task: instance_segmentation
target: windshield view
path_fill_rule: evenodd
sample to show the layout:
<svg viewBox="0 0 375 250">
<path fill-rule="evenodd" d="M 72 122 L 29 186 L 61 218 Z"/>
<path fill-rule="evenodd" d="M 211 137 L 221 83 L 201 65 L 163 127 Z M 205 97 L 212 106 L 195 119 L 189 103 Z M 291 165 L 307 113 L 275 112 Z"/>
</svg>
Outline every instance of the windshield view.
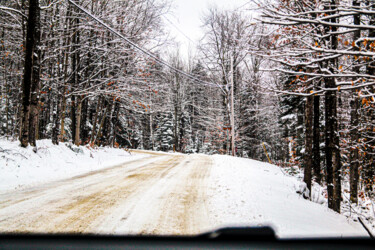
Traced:
<svg viewBox="0 0 375 250">
<path fill-rule="evenodd" d="M 375 1 L 308 0 L 0 0 L 0 234 L 63 234 L 192 236 L 227 228 L 253 228 L 270 227 L 278 238 L 371 237 L 375 231 Z"/>
</svg>

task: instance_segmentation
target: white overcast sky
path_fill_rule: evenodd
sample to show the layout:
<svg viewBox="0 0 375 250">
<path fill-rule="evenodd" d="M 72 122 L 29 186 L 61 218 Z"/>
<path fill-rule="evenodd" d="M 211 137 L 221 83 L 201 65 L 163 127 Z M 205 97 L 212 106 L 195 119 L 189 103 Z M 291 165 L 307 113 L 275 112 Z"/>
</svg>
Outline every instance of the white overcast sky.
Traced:
<svg viewBox="0 0 375 250">
<path fill-rule="evenodd" d="M 244 5 L 250 1 L 248 0 L 173 0 L 173 4 L 172 13 L 165 16 L 165 22 L 172 36 L 176 38 L 179 43 L 181 47 L 181 53 L 185 56 L 188 54 L 189 46 L 194 50 L 196 42 L 203 36 L 201 16 L 206 12 L 209 7 L 215 5 L 219 8 L 230 9 L 234 9 Z M 186 36 L 195 42 L 193 44 Z M 181 30 L 182 32 L 178 31 Z"/>
</svg>

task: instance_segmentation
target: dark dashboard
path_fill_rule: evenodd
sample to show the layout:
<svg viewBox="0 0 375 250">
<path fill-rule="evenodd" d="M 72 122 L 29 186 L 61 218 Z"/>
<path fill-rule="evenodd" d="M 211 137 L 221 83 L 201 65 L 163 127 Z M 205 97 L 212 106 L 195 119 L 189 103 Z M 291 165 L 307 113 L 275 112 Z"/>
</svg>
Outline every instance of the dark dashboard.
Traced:
<svg viewBox="0 0 375 250">
<path fill-rule="evenodd" d="M 271 228 L 263 227 L 265 228 L 231 228 L 221 229 L 216 231 L 195 236 L 187 237 L 169 236 L 165 237 L 159 236 L 126 236 L 92 235 L 35 235 L 25 234 L 19 235 L 14 234 L 0 235 L 0 249 L 103 249 L 375 249 L 375 241 L 369 238 L 341 238 L 319 239 L 276 239 L 274 232 Z"/>
</svg>

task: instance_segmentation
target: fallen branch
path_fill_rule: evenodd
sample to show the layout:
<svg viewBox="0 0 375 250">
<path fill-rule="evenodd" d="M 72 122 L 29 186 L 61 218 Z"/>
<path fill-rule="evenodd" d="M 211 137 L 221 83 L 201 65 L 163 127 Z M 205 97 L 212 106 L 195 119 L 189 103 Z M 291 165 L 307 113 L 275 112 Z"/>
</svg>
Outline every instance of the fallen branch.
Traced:
<svg viewBox="0 0 375 250">
<path fill-rule="evenodd" d="M 364 223 L 360 217 L 358 217 L 358 219 L 361 224 L 367 232 L 369 234 L 370 238 L 375 239 L 371 232 Z"/>
<path fill-rule="evenodd" d="M 27 157 L 20 153 L 16 152 L 14 152 L 11 150 L 4 149 L 0 147 L 0 153 L 5 153 L 9 155 L 9 154 L 18 155 L 22 156 L 24 159 L 28 159 Z"/>
</svg>

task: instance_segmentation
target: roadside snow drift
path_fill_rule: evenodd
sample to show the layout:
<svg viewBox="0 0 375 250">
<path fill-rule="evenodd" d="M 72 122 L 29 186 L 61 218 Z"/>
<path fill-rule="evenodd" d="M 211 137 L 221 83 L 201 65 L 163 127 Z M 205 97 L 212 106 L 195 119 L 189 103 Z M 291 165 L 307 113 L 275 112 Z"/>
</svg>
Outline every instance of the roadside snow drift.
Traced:
<svg viewBox="0 0 375 250">
<path fill-rule="evenodd" d="M 363 236 L 368 237 L 367 233 L 358 222 L 354 222 L 322 205 L 306 200 L 300 195 L 296 193 L 296 189 L 299 185 L 298 181 L 292 177 L 285 176 L 277 166 L 252 160 L 226 156 L 214 155 L 214 166 L 211 172 L 211 177 L 209 209 L 209 213 L 213 223 L 219 227 L 232 225 L 243 226 L 249 225 L 256 226 L 268 225 L 273 227 L 279 237 L 283 238 L 298 237 L 320 237 Z"/>
<path fill-rule="evenodd" d="M 132 156 L 123 149 L 107 148 L 102 148 L 94 149 L 83 146 L 79 147 L 68 143 L 61 143 L 57 146 L 52 144 L 51 140 L 43 140 L 37 141 L 37 150 L 35 154 L 33 147 L 21 148 L 18 141 L 14 141 L 0 140 L 0 191 L 10 190 L 46 182 L 67 178 L 92 171 L 123 163 L 127 161 L 141 158 L 146 156 L 142 155 Z"/>
</svg>

